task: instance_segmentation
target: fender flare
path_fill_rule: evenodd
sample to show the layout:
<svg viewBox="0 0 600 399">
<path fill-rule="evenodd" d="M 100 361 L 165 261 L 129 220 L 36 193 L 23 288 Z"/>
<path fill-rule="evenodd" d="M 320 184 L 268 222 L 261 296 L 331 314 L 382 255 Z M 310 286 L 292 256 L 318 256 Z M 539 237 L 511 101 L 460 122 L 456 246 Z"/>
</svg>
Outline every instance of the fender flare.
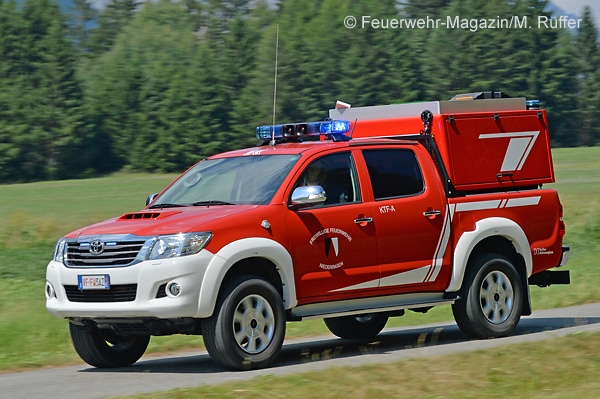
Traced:
<svg viewBox="0 0 600 399">
<path fill-rule="evenodd" d="M 490 237 L 499 236 L 508 239 L 512 244 L 516 252 L 522 256 L 524 260 L 526 269 L 526 276 L 529 277 L 532 273 L 532 266 L 533 262 L 529 242 L 522 228 L 515 222 L 506 218 L 496 217 L 492 217 L 477 221 L 474 230 L 462 234 L 457 243 L 454 252 L 453 270 L 447 292 L 456 292 L 460 290 L 465 274 L 469 258 L 475 246 L 485 239 Z"/>
<path fill-rule="evenodd" d="M 289 253 L 282 245 L 275 241 L 267 238 L 254 237 L 234 241 L 221 248 L 213 257 L 206 269 L 200 288 L 198 310 L 195 317 L 202 318 L 210 317 L 214 310 L 219 290 L 226 275 L 233 265 L 244 259 L 257 257 L 266 259 L 274 263 L 281 279 L 284 305 L 287 310 L 297 305 L 292 259 Z"/>
</svg>

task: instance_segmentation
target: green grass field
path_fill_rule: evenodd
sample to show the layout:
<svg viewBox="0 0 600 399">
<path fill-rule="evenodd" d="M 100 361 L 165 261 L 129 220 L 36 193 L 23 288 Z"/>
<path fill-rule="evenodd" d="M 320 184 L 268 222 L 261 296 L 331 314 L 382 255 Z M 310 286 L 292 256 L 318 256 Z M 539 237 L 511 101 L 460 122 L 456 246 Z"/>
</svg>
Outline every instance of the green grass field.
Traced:
<svg viewBox="0 0 600 399">
<path fill-rule="evenodd" d="M 0 371 L 6 371 L 64 364 L 79 361 L 70 343 L 66 321 L 53 318 L 45 311 L 44 283 L 45 268 L 51 256 L 56 240 L 69 231 L 103 219 L 143 208 L 148 194 L 159 191 L 176 176 L 169 175 L 118 174 L 103 178 L 0 186 Z M 600 252 L 600 147 L 589 148 L 561 149 L 553 151 L 557 182 L 551 186 L 559 191 L 565 210 L 565 219 L 567 226 L 566 245 L 571 245 L 572 253 L 568 268 L 572 271 L 572 284 L 541 289 L 532 286 L 532 302 L 535 309 L 573 305 L 600 300 L 600 270 L 596 260 Z M 153 338 L 148 352 L 174 351 L 202 347 L 202 337 L 173 336 Z M 410 313 L 404 317 L 392 319 L 388 325 L 397 326 L 436 322 L 453 318 L 449 307 L 439 307 L 424 315 Z M 325 333 L 326 329 L 320 320 L 288 324 L 288 337 L 294 337 Z"/>
</svg>

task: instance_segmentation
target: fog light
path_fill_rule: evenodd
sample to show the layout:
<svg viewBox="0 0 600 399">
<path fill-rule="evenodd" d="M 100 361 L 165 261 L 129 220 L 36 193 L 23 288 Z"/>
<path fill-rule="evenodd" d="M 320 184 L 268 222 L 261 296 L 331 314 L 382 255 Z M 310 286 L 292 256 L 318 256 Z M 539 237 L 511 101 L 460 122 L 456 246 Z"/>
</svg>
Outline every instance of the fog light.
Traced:
<svg viewBox="0 0 600 399">
<path fill-rule="evenodd" d="M 45 291 L 46 299 L 51 299 L 56 297 L 56 294 L 54 289 L 52 285 L 48 282 L 46 282 Z"/>
<path fill-rule="evenodd" d="M 175 297 L 179 296 L 181 292 L 181 288 L 179 284 L 177 283 L 171 283 L 167 288 L 169 293 L 174 297 Z"/>
</svg>

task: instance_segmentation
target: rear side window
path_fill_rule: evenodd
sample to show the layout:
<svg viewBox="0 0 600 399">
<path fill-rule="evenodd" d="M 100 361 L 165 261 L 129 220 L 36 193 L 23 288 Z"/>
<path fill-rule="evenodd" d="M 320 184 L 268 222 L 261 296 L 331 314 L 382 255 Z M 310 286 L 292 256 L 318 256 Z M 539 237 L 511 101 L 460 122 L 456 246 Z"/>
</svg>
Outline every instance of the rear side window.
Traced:
<svg viewBox="0 0 600 399">
<path fill-rule="evenodd" d="M 422 193 L 424 188 L 422 173 L 415 155 L 413 151 L 405 149 L 385 149 L 381 150 L 366 150 L 362 152 L 367 165 L 374 195 L 376 200 L 413 195 Z"/>
</svg>

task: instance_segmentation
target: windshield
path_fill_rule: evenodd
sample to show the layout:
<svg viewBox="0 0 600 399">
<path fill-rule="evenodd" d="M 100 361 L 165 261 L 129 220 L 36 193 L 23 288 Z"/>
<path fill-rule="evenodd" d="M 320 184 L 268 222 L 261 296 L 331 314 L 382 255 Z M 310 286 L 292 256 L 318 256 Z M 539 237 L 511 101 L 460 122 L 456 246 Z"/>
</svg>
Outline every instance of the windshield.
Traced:
<svg viewBox="0 0 600 399">
<path fill-rule="evenodd" d="M 195 205 L 196 206 L 238 204 L 268 204 L 286 176 L 300 156 L 296 154 L 292 155 L 277 155 L 247 156 L 206 160 L 199 163 L 182 176 L 152 203 L 151 208 Z"/>
</svg>

